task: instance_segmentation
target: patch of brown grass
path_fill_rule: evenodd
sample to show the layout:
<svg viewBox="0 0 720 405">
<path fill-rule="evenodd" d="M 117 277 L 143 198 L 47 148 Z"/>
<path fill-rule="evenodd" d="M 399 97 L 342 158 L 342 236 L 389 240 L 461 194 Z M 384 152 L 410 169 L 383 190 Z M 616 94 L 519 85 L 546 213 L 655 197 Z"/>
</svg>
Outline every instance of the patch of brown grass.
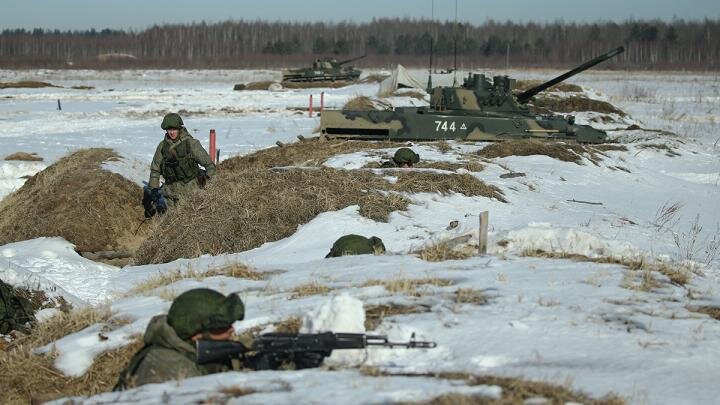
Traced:
<svg viewBox="0 0 720 405">
<path fill-rule="evenodd" d="M 13 88 L 34 88 L 55 87 L 62 87 L 58 86 L 45 82 L 35 81 L 20 81 L 18 82 L 0 82 L 0 89 Z"/>
<path fill-rule="evenodd" d="M 459 169 L 465 169 L 471 172 L 478 172 L 483 171 L 485 167 L 481 163 L 473 161 L 461 162 L 430 161 L 422 161 L 412 167 L 419 168 L 430 168 L 439 170 L 452 171 L 456 171 Z"/>
<path fill-rule="evenodd" d="M 44 159 L 40 156 L 35 153 L 19 152 L 18 152 L 5 156 L 4 160 L 9 161 L 43 161 Z"/>
<path fill-rule="evenodd" d="M 380 102 L 372 99 L 366 96 L 358 95 L 348 100 L 344 105 L 342 109 L 344 110 L 361 111 L 374 111 L 387 110 L 389 109 L 386 105 L 385 108 L 380 107 Z"/>
<path fill-rule="evenodd" d="M 589 111 L 607 114 L 614 113 L 622 117 L 627 116 L 624 112 L 610 103 L 600 100 L 591 99 L 583 96 L 573 96 L 564 98 L 556 97 L 540 97 L 535 98 L 531 103 L 533 108 L 538 112 L 543 112 L 547 110 L 557 113 L 565 113 Z"/>
<path fill-rule="evenodd" d="M 330 287 L 323 285 L 317 282 L 312 282 L 297 286 L 292 289 L 291 294 L 287 299 L 296 299 L 308 296 L 317 295 L 324 295 L 328 293 L 332 290 Z"/>
<path fill-rule="evenodd" d="M 141 203 L 142 191 L 139 186 L 119 175 L 101 168 L 102 162 L 119 158 L 111 149 L 87 149 L 75 152 L 63 158 L 26 181 L 22 187 L 8 196 L 0 202 L 0 244 L 42 237 L 61 236 L 75 245 L 78 251 L 132 251 L 152 226 L 143 226 L 139 235 L 134 234 L 143 217 Z"/>
<path fill-rule="evenodd" d="M 413 253 L 419 256 L 423 260 L 432 262 L 436 262 L 450 260 L 462 260 L 478 255 L 478 248 L 461 244 L 450 240 L 442 240 L 428 245 Z"/>
<path fill-rule="evenodd" d="M 472 386 L 483 385 L 498 386 L 502 389 L 501 398 L 497 399 L 476 395 L 452 393 L 444 394 L 427 401 L 408 403 L 418 405 L 499 405 L 522 404 L 527 400 L 533 398 L 545 398 L 548 404 L 580 403 L 588 405 L 625 405 L 625 400 L 615 394 L 609 394 L 599 399 L 595 399 L 581 392 L 571 390 L 570 388 L 559 385 L 513 377 L 502 377 L 487 375 L 476 375 L 468 373 L 454 372 L 411 374 L 401 374 L 387 373 L 374 369 L 366 368 L 360 371 L 366 376 L 383 376 L 427 377 L 454 380 L 461 380 L 466 384 Z"/>
<path fill-rule="evenodd" d="M 81 309 L 58 315 L 38 325 L 31 334 L 15 341 L 7 350 L 0 353 L 0 388 L 4 394 L 3 403 L 14 404 L 28 404 L 32 398 L 44 401 L 67 396 L 92 395 L 110 390 L 117 381 L 120 370 L 124 368 L 131 357 L 142 345 L 141 339 L 136 336 L 131 344 L 105 353 L 97 357 L 87 373 L 77 378 L 67 377 L 53 367 L 54 355 L 35 355 L 33 350 L 67 335 L 78 331 L 96 323 L 107 323 L 110 313 L 104 310 Z"/>
<path fill-rule="evenodd" d="M 526 250 L 520 255 L 530 257 L 537 257 L 567 259 L 584 262 L 615 264 L 621 265 L 633 271 L 641 271 L 641 280 L 640 284 L 633 283 L 634 275 L 630 274 L 623 282 L 626 287 L 633 289 L 640 289 L 644 291 L 648 291 L 658 287 L 660 283 L 653 276 L 651 272 L 657 272 L 666 276 L 673 283 L 677 285 L 684 286 L 691 280 L 693 271 L 681 263 L 669 262 L 648 262 L 642 258 L 636 259 L 631 259 L 622 257 L 606 256 L 592 258 L 584 255 L 559 252 L 548 252 L 541 250 Z"/>
<path fill-rule="evenodd" d="M 275 332 L 280 333 L 299 333 L 300 329 L 302 325 L 302 320 L 298 317 L 291 317 L 275 325 Z"/>
<path fill-rule="evenodd" d="M 156 230 L 139 248 L 133 260 L 138 264 L 167 262 L 182 257 L 196 257 L 202 254 L 217 254 L 244 251 L 292 235 L 299 225 L 307 223 L 320 213 L 338 210 L 353 205 L 360 205 L 360 214 L 377 221 L 386 221 L 390 212 L 407 208 L 411 200 L 397 193 L 444 193 L 456 192 L 471 196 L 485 196 L 505 201 L 499 189 L 484 183 L 471 175 L 445 174 L 418 172 L 399 173 L 397 184 L 393 184 L 370 171 L 362 170 L 349 171 L 324 168 L 313 169 L 269 170 L 244 166 L 241 161 L 258 166 L 293 160 L 270 151 L 270 156 L 259 156 L 222 165 L 217 176 L 202 192 L 189 195 L 163 217 Z M 191 235 L 204 235 L 200 239 Z"/>
<path fill-rule="evenodd" d="M 371 83 L 379 83 L 386 79 L 389 75 L 377 73 L 373 74 L 370 74 L 365 77 L 362 78 L 357 82 L 362 84 Z"/>
<path fill-rule="evenodd" d="M 336 155 L 345 154 L 380 148 L 387 148 L 405 146 L 401 143 L 346 140 L 332 140 L 320 141 L 316 139 L 310 139 L 303 142 L 296 142 L 280 147 L 276 146 L 258 151 L 245 156 L 234 157 L 223 161 L 219 166 L 219 171 L 237 171 L 253 167 L 258 168 L 267 168 L 293 166 L 318 167 L 329 158 Z"/>
<path fill-rule="evenodd" d="M 392 294 L 402 293 L 406 295 L 418 297 L 423 295 L 426 293 L 420 288 L 429 285 L 440 287 L 445 287 L 455 284 L 452 280 L 437 278 L 407 279 L 408 278 L 396 278 L 383 280 L 374 279 L 366 281 L 361 287 L 378 286 L 383 286 L 385 290 Z"/>
<path fill-rule="evenodd" d="M 679 153 L 674 149 L 666 144 L 640 144 L 637 148 L 644 149 L 654 149 L 660 151 L 665 151 L 667 156 L 671 157 L 680 156 L 682 155 Z"/>
<path fill-rule="evenodd" d="M 602 148 L 574 143 L 554 142 L 535 140 L 537 139 L 525 139 L 521 140 L 512 140 L 494 143 L 478 151 L 477 154 L 486 158 L 493 158 L 515 156 L 544 155 L 559 160 L 578 164 L 582 164 L 583 155 L 596 165 L 602 159 L 603 151 L 610 150 L 623 150 L 614 146 L 603 146 Z"/>
<path fill-rule="evenodd" d="M 686 309 L 692 312 L 695 312 L 705 314 L 716 320 L 720 320 L 720 307 L 714 306 L 687 306 Z"/>
<path fill-rule="evenodd" d="M 262 272 L 258 272 L 240 263 L 235 263 L 220 267 L 211 269 L 205 272 L 193 269 L 189 267 L 185 269 L 177 269 L 156 274 L 136 284 L 128 291 L 127 295 L 130 296 L 141 294 L 146 295 L 158 288 L 167 286 L 181 280 L 188 279 L 192 279 L 201 280 L 208 277 L 221 276 L 254 280 L 262 280 L 266 278 Z"/>
<path fill-rule="evenodd" d="M 79 85 L 75 85 L 77 86 L 71 86 L 71 89 L 82 90 L 91 90 L 96 88 L 93 86 Z"/>
<path fill-rule="evenodd" d="M 470 288 L 460 288 L 455 291 L 454 297 L 454 301 L 459 304 L 467 304 L 484 305 L 488 303 L 488 297 L 482 291 Z"/>
<path fill-rule="evenodd" d="M 382 304 L 365 306 L 365 320 L 364 325 L 366 330 L 370 331 L 376 329 L 379 324 L 383 321 L 383 319 L 391 316 L 400 315 L 429 312 L 430 308 L 426 306 L 414 305 L 402 305 L 393 303 L 391 304 Z"/>
</svg>

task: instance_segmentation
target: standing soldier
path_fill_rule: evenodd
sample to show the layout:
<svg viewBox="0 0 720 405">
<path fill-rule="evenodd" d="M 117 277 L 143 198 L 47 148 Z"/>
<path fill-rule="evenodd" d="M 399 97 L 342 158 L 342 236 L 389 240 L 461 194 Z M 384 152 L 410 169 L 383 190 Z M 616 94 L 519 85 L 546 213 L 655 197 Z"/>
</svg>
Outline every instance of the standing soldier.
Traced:
<svg viewBox="0 0 720 405">
<path fill-rule="evenodd" d="M 157 201 L 163 197 L 175 204 L 184 195 L 202 187 L 206 179 L 212 178 L 216 173 L 215 165 L 208 154 L 198 140 L 194 139 L 187 131 L 180 116 L 175 113 L 168 113 L 163 119 L 161 128 L 166 131 L 164 138 L 157 147 L 150 168 L 150 176 L 143 203 L 146 209 L 145 216 L 149 217 L 155 214 L 149 201 L 154 201 L 160 212 L 165 208 Z M 164 177 L 164 184 L 160 190 L 160 176 Z M 203 170 L 198 166 L 204 166 Z"/>
</svg>

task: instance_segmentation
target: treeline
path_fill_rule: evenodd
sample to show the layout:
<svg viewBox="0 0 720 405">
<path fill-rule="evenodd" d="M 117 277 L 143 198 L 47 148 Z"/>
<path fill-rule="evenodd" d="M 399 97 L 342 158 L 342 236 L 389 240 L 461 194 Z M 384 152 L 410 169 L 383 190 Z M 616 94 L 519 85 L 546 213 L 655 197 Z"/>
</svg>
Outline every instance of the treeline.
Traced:
<svg viewBox="0 0 720 405">
<path fill-rule="evenodd" d="M 51 68 L 73 67 L 108 68 L 272 68 L 304 64 L 317 57 L 335 55 L 338 59 L 367 54 L 366 58 L 353 63 L 357 66 L 387 67 L 399 63 L 416 67 L 427 66 L 432 48 L 435 67 L 451 67 L 456 55 L 459 68 L 492 67 L 568 67 L 621 45 L 626 46 L 626 52 L 603 66 L 604 68 L 717 70 L 720 66 L 720 20 L 688 21 L 640 21 L 584 23 L 526 23 L 487 21 L 479 25 L 407 19 L 380 19 L 365 23 L 306 23 L 247 21 L 230 21 L 212 24 L 201 23 L 154 26 L 143 31 L 103 30 L 76 31 L 7 29 L 0 33 L 0 68 L 44 67 Z"/>
</svg>

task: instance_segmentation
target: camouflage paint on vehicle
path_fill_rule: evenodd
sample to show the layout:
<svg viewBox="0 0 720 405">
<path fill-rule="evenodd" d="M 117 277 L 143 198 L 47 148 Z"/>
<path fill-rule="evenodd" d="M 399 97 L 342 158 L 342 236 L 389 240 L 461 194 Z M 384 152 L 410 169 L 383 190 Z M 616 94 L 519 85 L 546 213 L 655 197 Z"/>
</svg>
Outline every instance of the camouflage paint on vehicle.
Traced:
<svg viewBox="0 0 720 405">
<path fill-rule="evenodd" d="M 312 67 L 296 69 L 287 69 L 282 71 L 282 80 L 290 82 L 334 81 L 354 81 L 358 79 L 362 71 L 351 66 L 342 66 L 348 63 L 365 57 L 365 55 L 364 55 L 339 62 L 333 58 L 318 59 L 314 61 Z"/>
<path fill-rule="evenodd" d="M 320 132 L 328 137 L 393 140 L 425 140 L 452 139 L 482 141 L 497 141 L 528 138 L 571 140 L 583 143 L 603 143 L 607 136 L 605 132 L 586 125 L 575 124 L 574 116 L 540 115 L 531 113 L 525 104 L 532 96 L 549 87 L 548 83 L 555 84 L 624 51 L 621 47 L 596 58 L 566 73 L 516 96 L 513 92 L 516 81 L 505 76 L 495 76 L 491 81 L 483 74 L 470 74 L 464 81 L 462 87 L 437 87 L 432 89 L 430 107 L 398 107 L 391 111 L 375 111 L 325 110 L 321 115 Z"/>
</svg>

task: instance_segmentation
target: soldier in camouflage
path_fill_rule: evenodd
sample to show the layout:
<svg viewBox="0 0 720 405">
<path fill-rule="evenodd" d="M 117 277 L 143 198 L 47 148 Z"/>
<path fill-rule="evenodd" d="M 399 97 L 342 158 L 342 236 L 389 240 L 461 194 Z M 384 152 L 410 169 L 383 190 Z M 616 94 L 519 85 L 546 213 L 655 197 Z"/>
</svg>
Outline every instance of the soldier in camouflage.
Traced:
<svg viewBox="0 0 720 405">
<path fill-rule="evenodd" d="M 394 155 L 392 161 L 387 161 L 382 163 L 381 167 L 386 168 L 391 168 L 395 167 L 402 168 L 408 168 L 419 162 L 419 155 L 409 148 L 404 147 L 397 150 Z"/>
<path fill-rule="evenodd" d="M 210 157 L 201 144 L 188 133 L 180 116 L 175 113 L 168 113 L 163 120 L 160 128 L 166 131 L 165 138 L 157 147 L 151 164 L 148 188 L 152 190 L 160 188 L 160 177 L 164 177 L 164 184 L 161 189 L 164 197 L 171 203 L 175 203 L 184 195 L 200 188 L 205 177 L 212 178 L 216 173 L 216 168 Z M 199 166 L 203 166 L 205 170 L 201 170 Z"/>
<path fill-rule="evenodd" d="M 229 340 L 234 334 L 233 322 L 244 319 L 244 304 L 237 294 L 233 293 L 226 296 L 212 289 L 198 288 L 180 294 L 172 303 L 167 315 L 159 315 L 152 318 L 147 327 L 143 338 L 144 346 L 133 357 L 126 368 L 121 372 L 114 390 L 119 391 L 150 383 L 158 383 L 170 380 L 194 377 L 209 374 L 245 368 L 256 369 L 274 369 L 287 366 L 289 360 L 295 368 L 319 367 L 325 355 L 313 352 L 296 354 L 293 359 L 274 359 L 262 354 L 244 356 L 242 362 L 229 360 L 221 363 L 196 364 L 196 340 Z"/>
<path fill-rule="evenodd" d="M 386 252 L 384 244 L 380 238 L 373 236 L 369 238 L 354 234 L 350 234 L 341 237 L 334 243 L 329 253 L 324 258 L 329 258 L 350 255 L 356 255 L 371 254 L 380 255 Z"/>
</svg>

